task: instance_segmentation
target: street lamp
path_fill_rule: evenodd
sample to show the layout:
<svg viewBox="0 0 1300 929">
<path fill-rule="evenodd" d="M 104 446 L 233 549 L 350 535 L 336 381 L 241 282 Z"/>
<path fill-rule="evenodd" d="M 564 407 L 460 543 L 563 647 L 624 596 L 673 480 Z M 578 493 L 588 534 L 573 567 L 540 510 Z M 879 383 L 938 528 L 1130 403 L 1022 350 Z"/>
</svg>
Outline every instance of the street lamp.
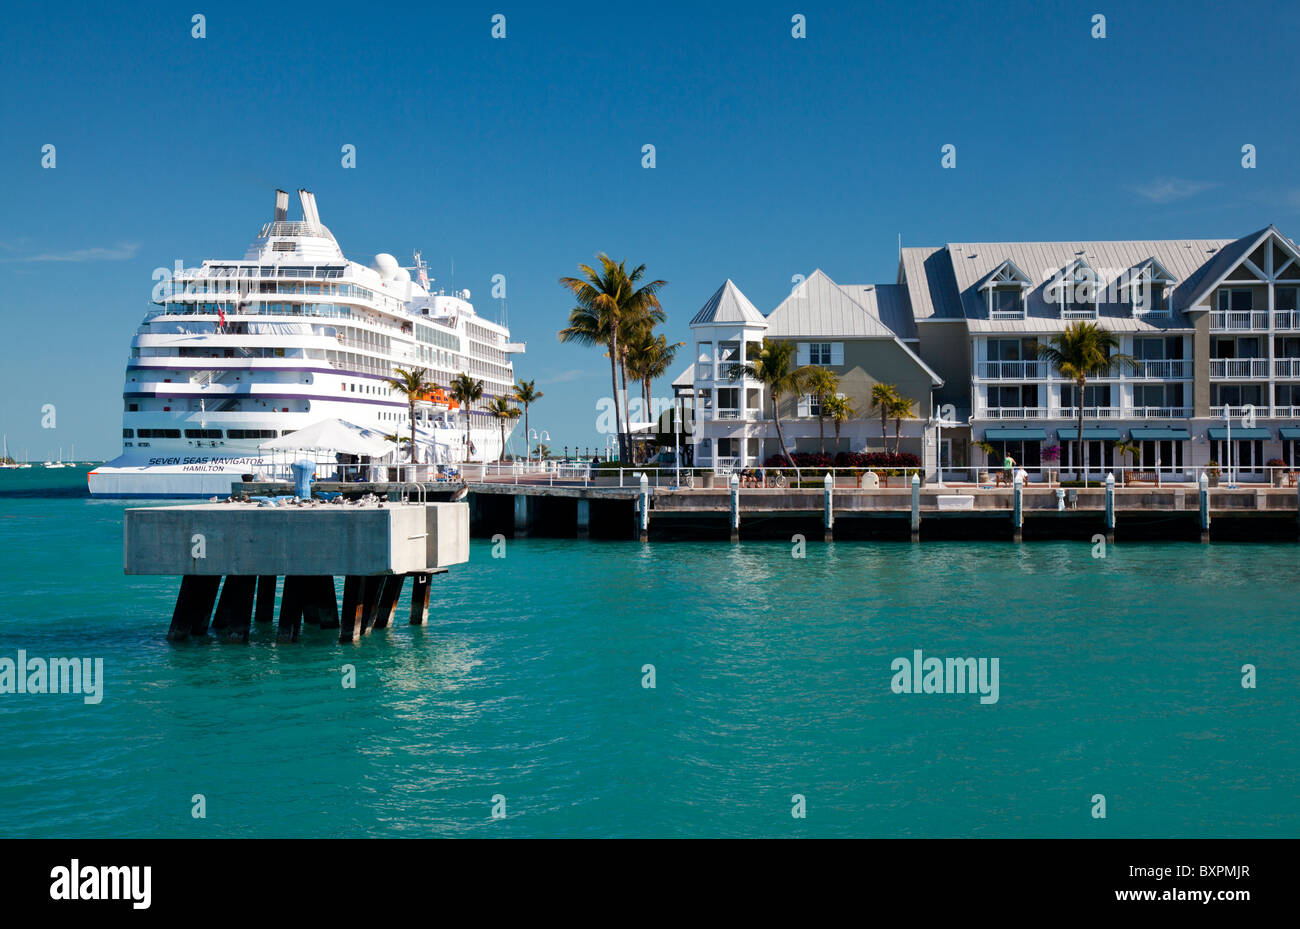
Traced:
<svg viewBox="0 0 1300 929">
<path fill-rule="evenodd" d="M 961 425 L 957 421 L 946 421 L 936 413 L 929 423 L 936 428 L 936 487 L 943 487 L 942 462 L 943 447 L 942 442 L 942 426 L 956 427 Z"/>
<path fill-rule="evenodd" d="M 549 442 L 550 438 L 549 433 L 545 430 L 540 431 L 534 428 L 529 428 L 528 437 L 530 441 L 534 439 L 538 440 L 539 446 L 543 442 Z M 526 460 L 531 461 L 531 446 Z M 541 457 L 539 447 L 539 458 Z"/>
</svg>

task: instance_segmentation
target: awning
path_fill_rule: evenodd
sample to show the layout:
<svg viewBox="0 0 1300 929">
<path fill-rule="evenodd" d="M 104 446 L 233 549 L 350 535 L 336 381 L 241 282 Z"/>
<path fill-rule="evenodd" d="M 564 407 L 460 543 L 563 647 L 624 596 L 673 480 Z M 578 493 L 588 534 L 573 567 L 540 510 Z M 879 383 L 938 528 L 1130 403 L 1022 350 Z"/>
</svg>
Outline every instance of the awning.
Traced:
<svg viewBox="0 0 1300 929">
<path fill-rule="evenodd" d="M 1249 428 L 1231 428 L 1231 440 L 1267 440 L 1271 438 L 1269 430 L 1261 427 Z M 1227 427 L 1213 427 L 1208 429 L 1208 437 L 1212 440 L 1224 440 L 1229 438 Z"/>
<path fill-rule="evenodd" d="M 1112 427 L 1091 427 L 1085 426 L 1084 431 L 1085 440 L 1105 440 L 1118 441 L 1121 437 L 1120 431 Z M 1072 441 L 1077 438 L 1078 428 L 1062 428 L 1057 430 L 1058 439 L 1062 441 Z"/>
<path fill-rule="evenodd" d="M 1163 440 L 1186 441 L 1191 439 L 1188 429 L 1175 427 L 1145 427 L 1131 429 L 1131 437 L 1133 441 Z"/>
<path fill-rule="evenodd" d="M 1286 440 L 1300 440 L 1300 427 L 1282 427 L 1279 431 L 1280 438 Z"/>
<path fill-rule="evenodd" d="M 989 441 L 1043 441 L 1047 438 L 1045 430 L 1032 428 L 990 428 L 985 430 L 984 438 Z"/>
<path fill-rule="evenodd" d="M 378 431 L 336 419 L 326 419 L 299 430 L 269 441 L 259 444 L 258 449 L 270 450 L 317 451 L 383 457 L 396 447 L 395 443 L 389 441 Z"/>
</svg>

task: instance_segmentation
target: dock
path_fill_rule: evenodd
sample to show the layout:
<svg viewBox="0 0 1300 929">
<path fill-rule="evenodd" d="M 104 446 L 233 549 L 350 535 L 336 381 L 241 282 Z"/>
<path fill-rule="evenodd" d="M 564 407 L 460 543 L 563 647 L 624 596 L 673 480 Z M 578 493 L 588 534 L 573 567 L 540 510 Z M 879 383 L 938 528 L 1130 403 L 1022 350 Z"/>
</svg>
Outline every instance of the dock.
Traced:
<svg viewBox="0 0 1300 929">
<path fill-rule="evenodd" d="M 469 558 L 469 509 L 465 503 L 437 502 L 260 506 L 254 503 L 229 502 L 129 509 L 125 512 L 124 571 L 127 575 L 180 575 L 181 581 L 167 637 L 178 642 L 215 631 L 228 641 L 248 643 L 251 623 L 271 623 L 275 617 L 277 585 L 283 579 L 279 600 L 278 643 L 297 642 L 304 623 L 324 629 L 338 629 L 340 643 L 358 642 L 366 633 L 392 625 L 407 577 L 412 585 L 409 625 L 428 623 L 432 579 Z M 344 578 L 341 609 L 334 578 Z"/>
</svg>

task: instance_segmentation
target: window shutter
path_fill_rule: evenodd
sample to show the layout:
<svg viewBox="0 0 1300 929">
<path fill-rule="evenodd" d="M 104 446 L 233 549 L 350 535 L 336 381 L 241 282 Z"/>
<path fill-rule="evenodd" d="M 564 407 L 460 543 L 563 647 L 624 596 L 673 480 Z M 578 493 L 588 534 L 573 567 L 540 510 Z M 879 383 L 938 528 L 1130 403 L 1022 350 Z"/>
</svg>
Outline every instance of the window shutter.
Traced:
<svg viewBox="0 0 1300 929">
<path fill-rule="evenodd" d="M 796 362 L 798 366 L 805 366 L 809 364 L 809 343 L 805 342 L 797 343 L 797 360 Z"/>
<path fill-rule="evenodd" d="M 811 416 L 811 398 L 809 394 L 804 394 L 799 398 L 797 413 L 798 417 L 807 417 Z"/>
<path fill-rule="evenodd" d="M 844 344 L 840 342 L 831 343 L 831 359 L 830 364 L 833 366 L 842 366 L 844 363 Z"/>
</svg>

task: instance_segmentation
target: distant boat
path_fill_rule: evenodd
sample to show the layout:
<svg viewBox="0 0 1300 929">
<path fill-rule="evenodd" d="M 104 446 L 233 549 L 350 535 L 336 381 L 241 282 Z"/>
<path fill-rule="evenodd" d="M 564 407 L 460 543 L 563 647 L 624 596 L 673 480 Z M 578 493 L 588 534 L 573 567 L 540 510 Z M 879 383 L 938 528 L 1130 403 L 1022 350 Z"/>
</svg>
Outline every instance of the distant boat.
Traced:
<svg viewBox="0 0 1300 929">
<path fill-rule="evenodd" d="M 56 469 L 69 467 L 70 466 L 62 461 L 62 451 L 60 446 L 59 451 L 59 456 L 57 460 L 44 462 L 44 467 L 48 469 Z"/>
<path fill-rule="evenodd" d="M 16 461 L 10 461 L 7 449 L 7 434 L 3 438 L 3 454 L 0 458 L 0 469 L 17 469 L 21 467 Z"/>
</svg>

